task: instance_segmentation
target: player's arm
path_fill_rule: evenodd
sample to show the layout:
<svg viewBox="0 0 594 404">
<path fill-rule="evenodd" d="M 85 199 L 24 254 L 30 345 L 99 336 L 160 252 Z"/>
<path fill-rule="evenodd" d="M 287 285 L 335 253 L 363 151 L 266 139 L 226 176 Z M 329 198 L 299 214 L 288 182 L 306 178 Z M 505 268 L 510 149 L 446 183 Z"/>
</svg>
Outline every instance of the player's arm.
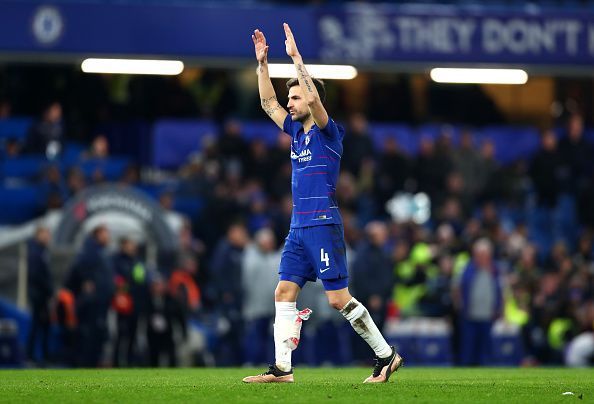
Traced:
<svg viewBox="0 0 594 404">
<path fill-rule="evenodd" d="M 303 93 L 309 109 L 316 124 L 320 129 L 324 129 L 328 122 L 328 115 L 321 101 L 317 90 L 311 78 L 304 65 L 303 60 L 297 48 L 295 40 L 291 30 L 288 24 L 284 23 L 284 29 L 286 37 L 285 43 L 287 55 L 291 57 L 296 68 L 298 81 L 301 89 Z"/>
<path fill-rule="evenodd" d="M 276 124 L 279 128 L 283 129 L 283 124 L 288 113 L 279 103 L 276 96 L 275 91 L 269 76 L 268 68 L 267 53 L 269 48 L 266 44 L 266 40 L 263 33 L 256 28 L 252 37 L 254 43 L 256 58 L 259 64 L 257 71 L 258 79 L 258 86 L 262 108 L 266 113 Z"/>
</svg>

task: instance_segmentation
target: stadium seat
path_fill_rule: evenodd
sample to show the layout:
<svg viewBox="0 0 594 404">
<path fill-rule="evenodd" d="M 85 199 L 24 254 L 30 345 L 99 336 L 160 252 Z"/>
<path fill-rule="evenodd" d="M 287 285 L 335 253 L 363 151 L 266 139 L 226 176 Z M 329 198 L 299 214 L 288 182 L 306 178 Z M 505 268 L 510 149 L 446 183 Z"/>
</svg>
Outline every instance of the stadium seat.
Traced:
<svg viewBox="0 0 594 404">
<path fill-rule="evenodd" d="M 27 186 L 23 187 L 13 187 L 15 188 L 0 187 L 0 224 L 20 224 L 34 218 L 42 212 L 42 204 L 46 202 L 43 193 L 39 187 Z"/>
<path fill-rule="evenodd" d="M 204 206 L 204 203 L 202 199 L 195 197 L 176 197 L 174 201 L 174 210 L 184 214 L 191 218 L 194 218 L 199 215 L 201 211 Z"/>
<path fill-rule="evenodd" d="M 80 163 L 80 167 L 84 174 L 88 178 L 92 178 L 93 174 L 98 170 L 102 172 L 107 180 L 114 181 L 120 179 L 126 169 L 130 164 L 130 160 L 125 157 L 110 157 L 106 159 L 97 159 L 85 160 Z"/>
<path fill-rule="evenodd" d="M 14 138 L 21 141 L 24 141 L 27 135 L 27 133 L 33 121 L 33 119 L 29 117 L 13 117 L 6 119 L 0 119 L 0 138 Z"/>
<path fill-rule="evenodd" d="M 61 156 L 61 160 L 65 166 L 70 166 L 75 164 L 80 161 L 82 154 L 86 148 L 84 145 L 78 143 L 68 142 L 64 146 Z"/>
<path fill-rule="evenodd" d="M 162 120 L 155 123 L 153 130 L 153 164 L 160 168 L 176 168 L 186 161 L 187 157 L 192 153 L 201 150 L 202 146 L 202 139 L 209 135 L 213 135 L 217 133 L 217 127 L 211 121 L 189 120 Z"/>
<path fill-rule="evenodd" d="M 266 121 L 250 121 L 242 123 L 242 130 L 243 136 L 246 140 L 250 141 L 256 139 L 262 139 L 268 146 L 272 146 L 276 144 L 278 134 L 282 131 L 273 123 Z"/>
<path fill-rule="evenodd" d="M 539 138 L 539 134 L 535 127 L 490 126 L 481 129 L 478 133 L 479 139 L 492 141 L 495 147 L 495 156 L 498 161 L 505 164 L 515 161 L 522 158 L 528 158 L 537 151 L 540 143 Z"/>
<path fill-rule="evenodd" d="M 374 144 L 376 150 L 381 151 L 384 146 L 385 139 L 389 137 L 395 138 L 401 149 L 410 154 L 416 153 L 418 146 L 413 131 L 408 125 L 400 124 L 371 123 L 369 126 L 369 132 Z"/>
<path fill-rule="evenodd" d="M 47 159 L 41 155 L 36 155 L 34 156 L 23 156 L 4 160 L 0 166 L 0 174 L 4 180 L 11 180 L 18 179 L 27 181 L 32 180 L 42 175 L 43 169 L 48 163 Z"/>
</svg>

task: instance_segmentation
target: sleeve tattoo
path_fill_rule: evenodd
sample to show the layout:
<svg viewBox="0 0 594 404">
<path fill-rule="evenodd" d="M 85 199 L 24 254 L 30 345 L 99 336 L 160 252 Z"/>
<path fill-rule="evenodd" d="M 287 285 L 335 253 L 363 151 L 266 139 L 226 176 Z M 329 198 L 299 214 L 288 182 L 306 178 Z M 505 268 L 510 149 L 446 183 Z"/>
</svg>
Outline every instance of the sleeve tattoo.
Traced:
<svg viewBox="0 0 594 404">
<path fill-rule="evenodd" d="M 271 97 L 267 98 L 262 98 L 261 100 L 261 104 L 263 109 L 266 113 L 268 116 L 272 117 L 275 112 L 280 108 L 280 104 L 278 103 L 276 95 Z"/>
<path fill-rule="evenodd" d="M 311 83 L 310 76 L 305 73 L 301 64 L 297 64 L 296 67 L 298 71 L 300 77 L 302 78 L 309 93 L 313 93 L 312 85 Z"/>
</svg>

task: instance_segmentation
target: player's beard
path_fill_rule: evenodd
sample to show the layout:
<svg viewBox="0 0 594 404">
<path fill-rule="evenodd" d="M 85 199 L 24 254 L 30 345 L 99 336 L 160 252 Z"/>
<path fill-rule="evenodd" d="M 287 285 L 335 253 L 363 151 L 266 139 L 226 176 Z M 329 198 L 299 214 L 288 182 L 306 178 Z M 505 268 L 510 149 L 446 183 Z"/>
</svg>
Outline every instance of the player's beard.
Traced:
<svg viewBox="0 0 594 404">
<path fill-rule="evenodd" d="M 292 119 L 293 121 L 297 121 L 303 124 L 305 122 L 310 118 L 311 114 L 309 111 L 308 112 L 304 112 L 306 113 L 292 115 Z"/>
</svg>

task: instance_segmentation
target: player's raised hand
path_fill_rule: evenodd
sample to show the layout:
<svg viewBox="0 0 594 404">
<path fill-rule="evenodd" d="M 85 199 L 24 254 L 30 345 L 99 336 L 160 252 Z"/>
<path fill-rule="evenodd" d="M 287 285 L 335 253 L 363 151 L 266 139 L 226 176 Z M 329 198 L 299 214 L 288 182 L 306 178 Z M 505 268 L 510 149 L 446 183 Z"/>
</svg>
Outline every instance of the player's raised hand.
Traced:
<svg viewBox="0 0 594 404">
<path fill-rule="evenodd" d="M 286 50 L 287 55 L 291 57 L 298 56 L 299 54 L 295 40 L 292 32 L 288 24 L 284 23 L 283 25 L 285 33 L 286 38 L 285 42 Z"/>
<path fill-rule="evenodd" d="M 254 43 L 255 51 L 256 58 L 259 63 L 263 63 L 267 61 L 267 55 L 269 47 L 267 46 L 265 37 L 263 33 L 257 29 L 256 29 L 252 35 L 252 39 Z"/>
</svg>

